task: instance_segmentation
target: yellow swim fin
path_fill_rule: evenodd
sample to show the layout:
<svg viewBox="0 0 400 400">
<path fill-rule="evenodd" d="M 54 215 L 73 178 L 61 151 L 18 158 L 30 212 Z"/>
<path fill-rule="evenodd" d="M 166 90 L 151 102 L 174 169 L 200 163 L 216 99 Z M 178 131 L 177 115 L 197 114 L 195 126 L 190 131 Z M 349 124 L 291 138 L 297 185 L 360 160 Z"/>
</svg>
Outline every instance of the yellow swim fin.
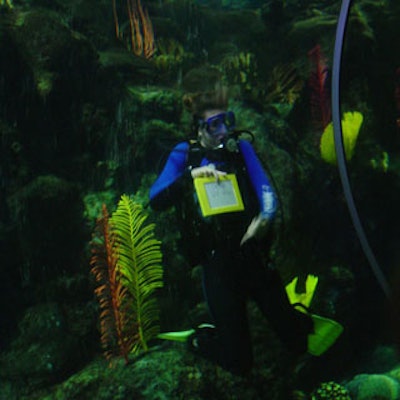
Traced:
<svg viewBox="0 0 400 400">
<path fill-rule="evenodd" d="M 314 295 L 318 282 L 318 277 L 313 275 L 308 275 L 306 279 L 305 286 L 305 293 L 298 293 L 296 290 L 297 283 L 298 281 L 298 277 L 296 277 L 286 286 L 286 290 L 290 303 L 293 304 L 299 303 L 308 308 L 310 305 Z"/>
<path fill-rule="evenodd" d="M 312 318 L 314 325 L 314 332 L 308 335 L 308 352 L 312 355 L 319 356 L 328 350 L 333 345 L 344 330 L 343 326 L 334 320 L 310 313 L 307 310 L 309 307 L 313 298 L 318 282 L 318 277 L 313 275 L 308 275 L 305 284 L 305 292 L 299 294 L 296 290 L 298 280 L 297 276 L 286 286 L 286 290 L 290 303 L 294 305 L 297 310 L 308 314 Z M 295 304 L 299 304 L 305 307 L 298 306 L 297 308 Z"/>
<path fill-rule="evenodd" d="M 308 351 L 311 355 L 315 356 L 319 356 L 327 351 L 336 341 L 342 333 L 344 329 L 342 325 L 332 319 L 326 318 L 319 315 L 314 314 L 310 314 L 311 317 L 314 323 L 314 333 L 308 334 Z"/>
<path fill-rule="evenodd" d="M 319 316 L 315 314 L 310 314 L 311 317 L 314 323 L 314 333 L 308 335 L 308 352 L 312 355 L 319 356 L 325 352 L 335 343 L 338 338 L 342 333 L 344 329 L 341 324 L 331 319 Z"/>
<path fill-rule="evenodd" d="M 159 333 L 156 338 L 167 340 L 181 342 L 186 342 L 189 336 L 190 336 L 195 333 L 195 329 L 191 329 L 183 331 L 169 332 Z"/>
</svg>

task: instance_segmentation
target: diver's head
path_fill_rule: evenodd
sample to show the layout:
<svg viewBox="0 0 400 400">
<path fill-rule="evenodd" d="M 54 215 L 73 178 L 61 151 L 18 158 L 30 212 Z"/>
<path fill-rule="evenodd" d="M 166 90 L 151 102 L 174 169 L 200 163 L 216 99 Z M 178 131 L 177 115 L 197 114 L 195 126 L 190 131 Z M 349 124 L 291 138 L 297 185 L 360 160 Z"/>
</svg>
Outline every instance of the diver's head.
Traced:
<svg viewBox="0 0 400 400">
<path fill-rule="evenodd" d="M 211 149 L 220 147 L 235 127 L 235 117 L 233 111 L 226 111 L 219 109 L 212 109 L 208 110 L 205 110 L 202 116 L 198 121 L 198 139 L 201 145 L 206 148 Z"/>
<path fill-rule="evenodd" d="M 235 118 L 233 112 L 227 111 L 228 101 L 227 88 L 217 84 L 212 91 L 192 93 L 185 95 L 183 99 L 184 105 L 191 113 L 193 118 L 192 133 L 203 147 L 211 149 L 220 147 L 230 132 L 232 132 L 235 126 Z"/>
</svg>

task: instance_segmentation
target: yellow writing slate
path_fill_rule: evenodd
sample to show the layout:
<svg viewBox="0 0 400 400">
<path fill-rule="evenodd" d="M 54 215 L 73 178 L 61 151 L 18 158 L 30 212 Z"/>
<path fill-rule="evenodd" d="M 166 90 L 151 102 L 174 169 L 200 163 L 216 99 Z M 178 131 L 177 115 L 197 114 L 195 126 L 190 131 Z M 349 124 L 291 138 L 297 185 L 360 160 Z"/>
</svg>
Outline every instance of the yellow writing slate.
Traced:
<svg viewBox="0 0 400 400">
<path fill-rule="evenodd" d="M 223 176 L 217 181 L 215 177 L 199 177 L 194 179 L 194 183 L 200 206 L 203 216 L 207 216 L 225 213 L 241 211 L 244 210 L 244 206 L 235 174 L 228 174 Z"/>
</svg>

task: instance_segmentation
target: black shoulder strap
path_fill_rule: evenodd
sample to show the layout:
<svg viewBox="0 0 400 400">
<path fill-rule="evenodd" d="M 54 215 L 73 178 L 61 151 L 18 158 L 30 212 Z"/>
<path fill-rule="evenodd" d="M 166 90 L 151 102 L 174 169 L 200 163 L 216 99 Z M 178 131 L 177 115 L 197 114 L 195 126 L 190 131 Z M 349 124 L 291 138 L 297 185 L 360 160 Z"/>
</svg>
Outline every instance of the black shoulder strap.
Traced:
<svg viewBox="0 0 400 400">
<path fill-rule="evenodd" d="M 204 153 L 204 149 L 201 147 L 197 141 L 189 141 L 189 145 L 190 145 L 188 153 L 188 165 L 191 166 L 197 166 L 201 164 L 201 162 L 205 155 Z"/>
</svg>

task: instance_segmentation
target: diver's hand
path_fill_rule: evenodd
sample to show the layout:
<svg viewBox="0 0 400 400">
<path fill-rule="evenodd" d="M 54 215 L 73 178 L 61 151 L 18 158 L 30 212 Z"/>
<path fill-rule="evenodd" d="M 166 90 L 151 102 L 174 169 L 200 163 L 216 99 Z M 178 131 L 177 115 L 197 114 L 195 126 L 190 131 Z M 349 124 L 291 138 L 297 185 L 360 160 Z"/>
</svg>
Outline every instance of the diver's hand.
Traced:
<svg viewBox="0 0 400 400">
<path fill-rule="evenodd" d="M 192 169 L 191 171 L 191 175 L 193 179 L 199 177 L 215 177 L 217 181 L 227 173 L 222 171 L 217 170 L 214 164 L 211 163 L 206 166 L 198 167 Z"/>
<path fill-rule="evenodd" d="M 260 214 L 258 216 L 254 217 L 249 226 L 248 227 L 246 232 L 242 238 L 240 245 L 242 245 L 248 240 L 252 238 L 259 238 L 263 236 L 267 230 L 268 228 L 269 219 L 264 217 Z"/>
</svg>

